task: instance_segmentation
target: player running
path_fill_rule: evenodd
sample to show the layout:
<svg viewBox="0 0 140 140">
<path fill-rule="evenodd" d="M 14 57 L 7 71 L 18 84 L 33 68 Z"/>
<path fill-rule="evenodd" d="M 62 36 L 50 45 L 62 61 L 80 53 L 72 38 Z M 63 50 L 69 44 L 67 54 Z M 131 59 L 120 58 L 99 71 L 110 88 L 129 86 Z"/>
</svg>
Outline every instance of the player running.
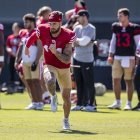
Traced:
<svg viewBox="0 0 140 140">
<path fill-rule="evenodd" d="M 31 45 L 32 44 L 39 38 L 42 42 L 44 49 L 44 56 L 45 60 L 44 65 L 44 78 L 47 85 L 48 89 L 52 96 L 51 105 L 51 109 L 54 113 L 57 109 L 57 98 L 55 90 L 56 86 L 56 78 L 58 82 L 62 93 L 62 97 L 64 102 L 63 107 L 64 111 L 63 128 L 64 130 L 70 129 L 69 118 L 70 111 L 71 105 L 70 96 L 71 86 L 70 65 L 71 58 L 72 54 L 72 45 L 75 40 L 76 36 L 75 33 L 69 30 L 62 27 L 62 16 L 63 14 L 59 11 L 54 11 L 50 14 L 49 18 L 49 22 L 50 26 L 45 25 L 40 25 L 36 31 L 36 33 L 33 33 L 29 38 L 26 44 L 25 54 L 29 56 L 30 56 L 30 52 L 29 49 Z"/>
</svg>

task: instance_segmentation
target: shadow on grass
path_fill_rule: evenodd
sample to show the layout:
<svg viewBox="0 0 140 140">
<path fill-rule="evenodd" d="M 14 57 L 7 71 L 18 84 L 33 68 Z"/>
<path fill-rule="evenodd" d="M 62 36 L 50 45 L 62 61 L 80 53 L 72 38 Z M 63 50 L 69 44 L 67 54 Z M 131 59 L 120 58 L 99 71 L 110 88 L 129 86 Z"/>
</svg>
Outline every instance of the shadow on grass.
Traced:
<svg viewBox="0 0 140 140">
<path fill-rule="evenodd" d="M 104 111 L 98 111 L 94 113 L 98 113 L 111 114 L 116 114 L 118 112 L 114 112 Z M 91 113 L 92 113 L 92 112 L 91 111 Z"/>
<path fill-rule="evenodd" d="M 1 110 L 8 111 L 23 111 L 25 109 L 15 109 L 11 108 L 13 109 L 7 108 L 1 108 Z"/>
<path fill-rule="evenodd" d="M 51 112 L 51 111 L 46 109 L 42 110 L 30 110 L 22 109 L 14 108 L 16 109 L 10 108 L 1 108 L 0 110 L 7 111 L 27 111 L 32 112 L 30 111 L 43 112 Z"/>
<path fill-rule="evenodd" d="M 47 132 L 53 133 L 57 133 L 70 134 L 75 134 L 88 135 L 97 135 L 99 133 L 90 132 L 77 130 L 62 130 L 57 132 L 49 131 Z"/>
</svg>

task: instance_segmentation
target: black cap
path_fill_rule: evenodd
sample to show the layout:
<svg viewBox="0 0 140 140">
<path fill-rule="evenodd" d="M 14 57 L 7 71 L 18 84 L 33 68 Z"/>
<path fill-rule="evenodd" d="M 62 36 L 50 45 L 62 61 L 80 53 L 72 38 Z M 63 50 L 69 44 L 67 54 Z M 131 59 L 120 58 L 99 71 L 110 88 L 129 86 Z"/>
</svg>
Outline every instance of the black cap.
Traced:
<svg viewBox="0 0 140 140">
<path fill-rule="evenodd" d="M 89 18 L 89 14 L 87 10 L 80 10 L 78 13 L 79 16 L 87 16 L 85 17 Z"/>
</svg>

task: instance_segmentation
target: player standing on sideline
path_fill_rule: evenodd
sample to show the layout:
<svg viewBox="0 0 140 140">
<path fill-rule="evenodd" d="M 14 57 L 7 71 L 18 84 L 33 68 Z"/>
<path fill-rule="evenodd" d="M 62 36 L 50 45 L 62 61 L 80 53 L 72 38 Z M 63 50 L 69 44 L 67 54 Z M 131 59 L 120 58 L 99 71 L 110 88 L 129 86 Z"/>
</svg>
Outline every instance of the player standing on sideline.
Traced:
<svg viewBox="0 0 140 140">
<path fill-rule="evenodd" d="M 43 65 L 44 61 L 43 52 L 42 55 L 40 59 L 39 66 L 40 64 L 40 77 L 41 81 L 40 79 L 43 95 L 42 93 L 43 103 L 46 104 L 50 104 L 51 101 L 50 96 L 50 95 L 45 84 L 45 82 L 43 76 Z M 40 8 L 37 13 L 37 23 L 36 21 L 37 26 L 41 24 L 48 24 L 49 15 L 52 11 L 52 10 L 51 8 L 47 6 L 44 6 Z"/>
<path fill-rule="evenodd" d="M 139 40 L 138 46 L 136 52 L 136 69 L 134 79 L 134 83 L 138 98 L 138 104 L 131 110 L 136 111 L 140 111 L 140 42 Z M 139 37 L 140 39 L 140 34 Z"/>
<path fill-rule="evenodd" d="M 41 86 L 39 76 L 39 61 L 42 54 L 42 52 L 41 41 L 37 40 L 34 44 L 31 45 L 30 50 L 31 52 L 30 57 L 26 56 L 24 52 L 25 50 L 25 45 L 28 37 L 31 36 L 32 33 L 35 32 L 35 16 L 32 14 L 27 14 L 23 16 L 24 26 L 26 29 L 21 30 L 19 34 L 20 35 L 22 44 L 19 49 L 17 55 L 16 61 L 17 65 L 20 59 L 22 53 L 23 69 L 24 78 L 26 79 L 26 80 L 29 86 L 30 90 L 32 103 L 24 109 L 28 109 L 28 110 L 32 109 L 41 110 L 43 109 L 42 94 Z"/>
<path fill-rule="evenodd" d="M 3 30 L 4 32 L 4 27 L 0 22 L 0 75 L 4 64 L 4 37 Z M 0 105 L 0 110 L 1 108 L 1 103 Z"/>
<path fill-rule="evenodd" d="M 37 26 L 39 26 L 37 25 L 48 23 L 49 14 L 53 11 L 52 10 L 51 8 L 47 6 L 44 6 L 40 8 L 37 13 L 37 24 L 36 22 Z"/>
<path fill-rule="evenodd" d="M 124 110 L 131 110 L 131 103 L 134 89 L 133 84 L 133 78 L 135 66 L 135 43 L 137 47 L 137 40 L 139 36 L 136 36 L 140 34 L 140 26 L 136 24 L 132 23 L 130 23 L 129 18 L 130 13 L 128 9 L 126 8 L 122 8 L 118 10 L 118 16 L 119 22 L 113 23 L 112 26 L 112 32 L 113 32 L 111 41 L 110 46 L 108 61 L 109 63 L 113 64 L 112 67 L 113 87 L 114 93 L 115 91 L 115 96 L 116 100 L 112 105 L 108 106 L 108 108 L 115 109 L 120 109 L 121 107 L 121 96 L 120 98 L 121 90 L 121 79 L 124 73 L 124 78 L 126 85 L 126 89 L 128 96 L 128 100 L 125 107 L 124 106 Z"/>
<path fill-rule="evenodd" d="M 86 4 L 84 0 L 75 0 L 74 9 L 73 9 L 66 11 L 65 16 L 68 21 L 69 21 L 72 16 L 77 15 L 77 13 L 81 10 L 86 10 L 87 8 L 86 9 Z"/>
<path fill-rule="evenodd" d="M 69 121 L 69 117 L 71 105 L 70 96 L 71 86 L 70 65 L 71 58 L 72 54 L 72 45 L 75 40 L 76 36 L 75 33 L 69 30 L 62 27 L 62 18 L 63 14 L 59 11 L 54 11 L 50 14 L 49 19 L 49 27 L 44 24 L 39 26 L 36 32 L 31 35 L 26 44 L 25 54 L 29 56 L 30 54 L 29 47 L 39 38 L 42 42 L 44 49 L 44 56 L 45 60 L 44 65 L 44 78 L 46 82 L 49 91 L 52 95 L 51 105 L 51 109 L 54 113 L 57 109 L 57 97 L 55 92 L 56 86 L 56 78 L 58 82 L 62 93 L 62 97 L 64 102 L 63 107 L 64 111 L 63 128 L 64 129 L 70 129 Z"/>
<path fill-rule="evenodd" d="M 6 42 L 6 50 L 9 56 L 9 67 L 10 77 L 8 87 L 7 94 L 11 94 L 18 91 L 16 89 L 17 85 L 16 87 L 17 84 L 15 83 L 20 83 L 18 84 L 22 85 L 21 81 L 19 81 L 19 78 L 16 71 L 14 67 L 15 60 L 17 51 L 18 50 L 21 39 L 19 35 L 19 30 L 20 32 L 21 28 L 19 24 L 20 23 L 15 22 L 14 24 L 13 22 L 12 28 L 13 34 L 9 35 Z"/>
</svg>

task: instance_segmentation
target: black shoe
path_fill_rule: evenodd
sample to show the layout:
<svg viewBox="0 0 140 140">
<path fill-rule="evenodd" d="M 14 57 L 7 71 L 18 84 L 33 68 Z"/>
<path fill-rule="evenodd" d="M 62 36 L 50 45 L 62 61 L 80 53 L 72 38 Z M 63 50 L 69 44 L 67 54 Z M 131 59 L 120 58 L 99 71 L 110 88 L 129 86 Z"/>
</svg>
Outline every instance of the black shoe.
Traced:
<svg viewBox="0 0 140 140">
<path fill-rule="evenodd" d="M 136 107 L 135 107 L 131 110 L 136 111 L 140 111 L 140 102 L 139 102 Z"/>
</svg>

